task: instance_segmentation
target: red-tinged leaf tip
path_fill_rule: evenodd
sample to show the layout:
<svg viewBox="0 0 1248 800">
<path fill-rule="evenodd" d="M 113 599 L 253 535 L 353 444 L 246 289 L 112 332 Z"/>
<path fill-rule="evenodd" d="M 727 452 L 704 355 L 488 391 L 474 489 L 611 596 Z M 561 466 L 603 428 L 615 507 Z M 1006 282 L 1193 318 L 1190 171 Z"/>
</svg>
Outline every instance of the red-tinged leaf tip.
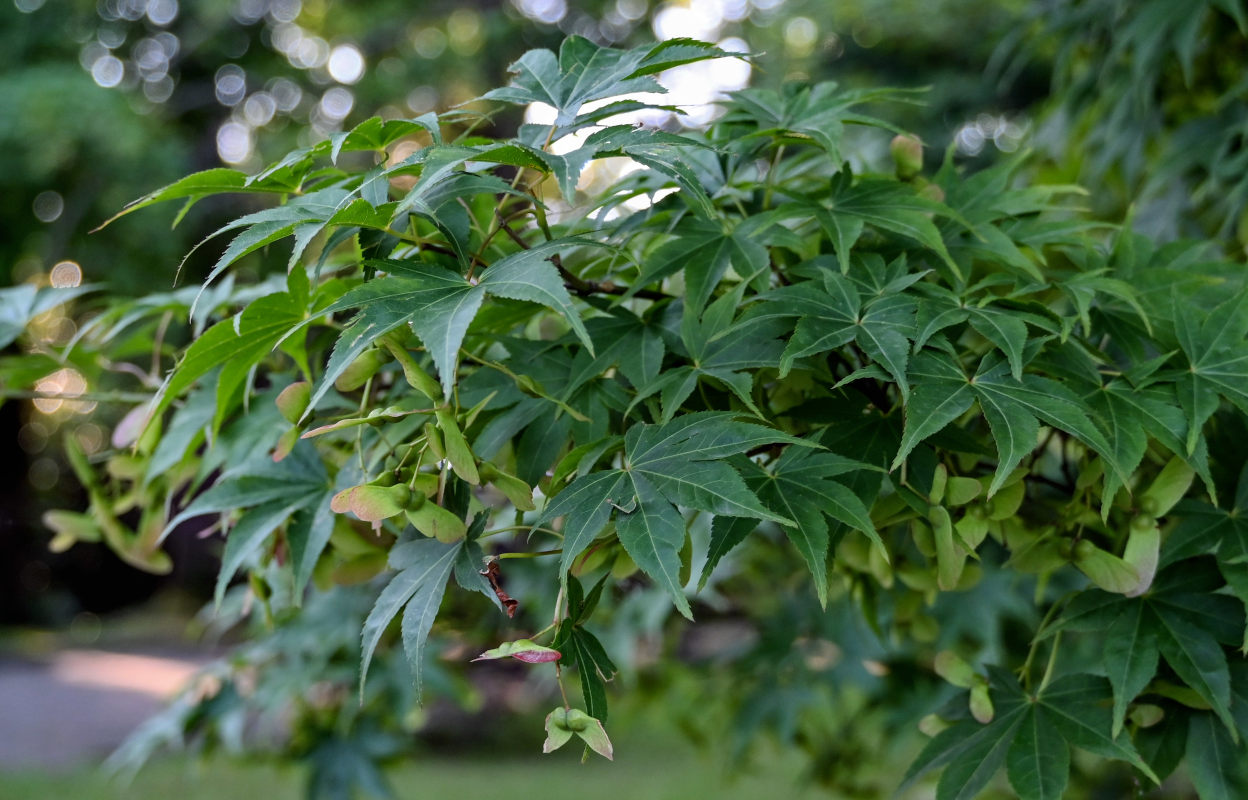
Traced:
<svg viewBox="0 0 1248 800">
<path fill-rule="evenodd" d="M 134 444 L 142 433 L 147 421 L 149 409 L 147 405 L 143 404 L 131 409 L 122 419 L 115 428 L 111 437 L 112 446 L 119 450 L 127 448 Z"/>
<path fill-rule="evenodd" d="M 291 452 L 299 440 L 299 428 L 291 428 L 282 435 L 274 449 L 272 456 L 272 460 L 276 463 L 280 462 L 286 458 Z"/>
<path fill-rule="evenodd" d="M 472 660 L 473 662 L 485 660 L 495 660 L 508 657 L 527 663 L 546 663 L 556 661 L 561 658 L 561 653 L 557 650 L 538 645 L 527 639 L 522 639 L 511 642 L 505 642 L 498 647 L 487 651 Z"/>
<path fill-rule="evenodd" d="M 337 513 L 346 513 L 351 508 L 351 496 L 357 487 L 350 487 L 335 494 L 330 503 L 331 510 Z"/>
</svg>

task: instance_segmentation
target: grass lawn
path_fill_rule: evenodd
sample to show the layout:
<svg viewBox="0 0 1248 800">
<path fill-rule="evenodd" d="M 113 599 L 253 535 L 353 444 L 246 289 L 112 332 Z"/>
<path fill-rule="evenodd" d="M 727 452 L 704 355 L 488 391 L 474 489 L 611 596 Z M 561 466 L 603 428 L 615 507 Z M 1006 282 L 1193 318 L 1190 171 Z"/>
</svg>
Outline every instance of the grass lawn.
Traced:
<svg viewBox="0 0 1248 800">
<path fill-rule="evenodd" d="M 666 743 L 661 747 L 625 743 L 618 747 L 614 765 L 597 758 L 582 766 L 577 747 L 546 756 L 536 753 L 531 757 L 511 755 L 490 760 L 479 754 L 458 757 L 428 756 L 393 769 L 389 774 L 397 797 L 405 800 L 423 798 L 451 798 L 514 797 L 547 800 L 587 800 L 591 798 L 627 798 L 631 800 L 685 800 L 702 797 L 730 800 L 766 797 L 815 798 L 821 795 L 813 789 L 801 790 L 797 785 L 798 763 L 771 762 L 750 774 L 731 776 L 684 743 Z M 146 800 L 209 800 L 243 798 L 265 800 L 302 800 L 304 774 L 301 768 L 215 759 L 206 762 L 172 759 L 150 764 L 129 786 L 112 782 L 90 767 L 64 772 L 0 772 L 0 800 Z"/>
</svg>

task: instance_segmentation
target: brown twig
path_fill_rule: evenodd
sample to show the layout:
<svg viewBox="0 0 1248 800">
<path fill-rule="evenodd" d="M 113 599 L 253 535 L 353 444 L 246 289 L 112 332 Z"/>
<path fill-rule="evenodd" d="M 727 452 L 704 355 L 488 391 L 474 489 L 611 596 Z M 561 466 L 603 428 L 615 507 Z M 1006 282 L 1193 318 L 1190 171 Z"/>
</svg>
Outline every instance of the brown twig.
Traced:
<svg viewBox="0 0 1248 800">
<path fill-rule="evenodd" d="M 558 269 L 567 289 L 578 296 L 588 296 L 596 294 L 621 295 L 630 294 L 641 299 L 656 300 L 670 299 L 671 295 L 658 291 L 643 289 L 632 291 L 627 287 L 618 286 L 610 281 L 599 282 L 582 279 L 572 273 L 563 266 L 560 256 L 554 255 L 549 259 Z M 500 230 L 525 251 L 532 247 L 495 211 L 500 223 Z"/>
</svg>

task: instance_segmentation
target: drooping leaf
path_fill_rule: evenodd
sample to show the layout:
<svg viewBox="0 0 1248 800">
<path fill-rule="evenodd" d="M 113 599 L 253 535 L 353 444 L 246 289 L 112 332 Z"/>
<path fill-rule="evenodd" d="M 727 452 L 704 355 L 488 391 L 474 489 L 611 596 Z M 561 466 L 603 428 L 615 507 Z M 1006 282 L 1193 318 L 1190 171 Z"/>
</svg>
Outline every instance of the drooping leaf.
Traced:
<svg viewBox="0 0 1248 800">
<path fill-rule="evenodd" d="M 462 541 L 447 545 L 432 539 L 418 539 L 395 547 L 390 553 L 390 565 L 398 571 L 382 591 L 365 621 L 362 632 L 362 658 L 360 670 L 360 689 L 362 694 L 369 666 L 377 646 L 391 621 L 403 610 L 402 631 L 403 646 L 414 675 L 418 699 L 420 694 L 424 647 L 449 577 L 463 545 Z"/>
</svg>

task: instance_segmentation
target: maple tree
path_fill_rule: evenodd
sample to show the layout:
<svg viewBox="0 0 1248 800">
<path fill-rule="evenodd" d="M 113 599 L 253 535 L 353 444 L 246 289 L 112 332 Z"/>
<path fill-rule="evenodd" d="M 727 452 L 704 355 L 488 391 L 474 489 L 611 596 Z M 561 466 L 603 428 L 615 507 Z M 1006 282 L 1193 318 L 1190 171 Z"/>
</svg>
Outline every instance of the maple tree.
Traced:
<svg viewBox="0 0 1248 800">
<path fill-rule="evenodd" d="M 232 237 L 202 286 L 110 305 L 81 330 L 71 357 L 124 359 L 170 309 L 189 320 L 181 347 L 158 341 L 167 376 L 94 460 L 70 448 L 91 507 L 49 514 L 58 547 L 101 538 L 136 566 L 168 569 L 162 538 L 184 521 L 209 519 L 227 535 L 215 603 L 228 618 L 259 617 L 271 630 L 239 658 L 243 664 L 303 652 L 306 679 L 359 687 L 333 708 L 358 715 L 419 697 L 436 622 L 450 617 L 494 659 L 553 665 L 563 701 L 546 719 L 547 752 L 574 739 L 610 759 L 607 683 L 619 669 L 595 626 L 632 592 L 662 593 L 683 617 L 697 618 L 699 591 L 710 591 L 764 631 L 741 702 L 774 706 L 778 729 L 803 713 L 773 669 L 845 610 L 875 630 L 874 653 L 923 673 L 927 696 L 926 744 L 906 782 L 940 768 L 937 798 L 974 798 L 1001 770 L 1021 798 L 1061 798 L 1072 778 L 1071 747 L 1123 764 L 1143 786 L 1158 783 L 1182 761 L 1202 798 L 1234 797 L 1244 789 L 1248 698 L 1244 603 L 1248 601 L 1245 455 L 1222 441 L 1243 435 L 1248 404 L 1248 300 L 1240 266 L 1218 262 L 1200 242 L 1153 243 L 1128 229 L 1088 222 L 1071 203 L 1083 189 L 1021 183 L 1022 156 L 964 175 L 950 152 L 928 178 L 915 140 L 866 108 L 914 100 L 914 92 L 846 90 L 833 84 L 738 91 L 706 130 L 674 135 L 620 117 L 650 106 L 660 70 L 733 55 L 688 39 L 615 51 L 572 36 L 558 52 L 534 50 L 515 63 L 511 83 L 467 107 L 408 120 L 371 119 L 250 175 L 222 168 L 194 174 L 124 209 L 245 192 L 273 201 L 217 231 Z M 373 785 L 379 733 L 361 721 L 348 736 L 307 709 L 317 771 L 337 763 L 348 784 Z M 483 114 L 536 102 L 555 108 L 552 125 L 524 124 L 507 140 L 474 134 Z M 202 696 L 174 708 L 173 722 L 124 751 L 124 759 L 218 720 Z M 780 543 L 783 563 L 804 567 L 812 612 L 767 607 Z M 878 674 L 859 689 L 897 727 L 920 722 Z M 581 175 L 619 157 L 633 165 L 603 194 L 580 191 Z M 856 154 L 866 141 L 895 136 L 893 169 Z M 265 266 L 264 278 L 238 281 L 230 269 L 247 256 Z M 1018 608 L 1030 629 L 1021 647 L 1001 622 Z M 50 301 L 23 295 L 13 325 Z M 510 597 L 500 584 L 522 560 L 525 578 Z M 339 600 L 335 584 L 354 585 L 367 599 Z M 422 147 L 394 160 L 394 144 L 416 138 Z M 767 713 L 741 711 L 750 732 Z M 582 697 L 564 683 L 575 669 Z"/>
</svg>

